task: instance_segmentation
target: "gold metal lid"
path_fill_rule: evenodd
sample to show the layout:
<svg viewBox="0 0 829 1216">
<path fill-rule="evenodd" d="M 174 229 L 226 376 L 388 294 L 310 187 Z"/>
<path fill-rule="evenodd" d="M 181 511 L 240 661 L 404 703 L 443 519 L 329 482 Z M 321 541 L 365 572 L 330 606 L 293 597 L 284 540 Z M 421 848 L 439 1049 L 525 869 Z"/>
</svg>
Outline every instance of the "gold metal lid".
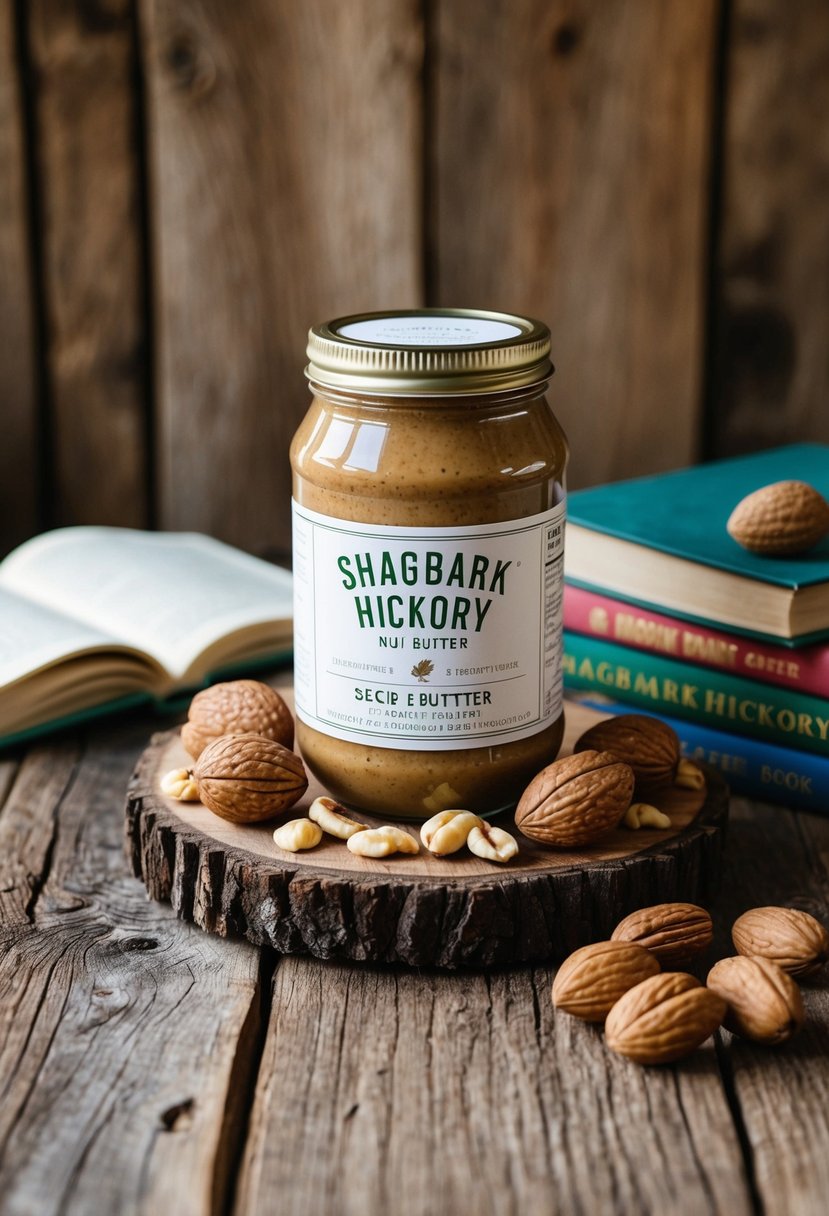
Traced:
<svg viewBox="0 0 829 1216">
<path fill-rule="evenodd" d="M 447 309 L 433 308 L 359 314 L 342 317 L 309 330 L 307 378 L 320 386 L 380 395 L 430 395 L 495 393 L 545 382 L 552 374 L 549 328 L 541 322 L 518 315 L 474 309 Z"/>
</svg>

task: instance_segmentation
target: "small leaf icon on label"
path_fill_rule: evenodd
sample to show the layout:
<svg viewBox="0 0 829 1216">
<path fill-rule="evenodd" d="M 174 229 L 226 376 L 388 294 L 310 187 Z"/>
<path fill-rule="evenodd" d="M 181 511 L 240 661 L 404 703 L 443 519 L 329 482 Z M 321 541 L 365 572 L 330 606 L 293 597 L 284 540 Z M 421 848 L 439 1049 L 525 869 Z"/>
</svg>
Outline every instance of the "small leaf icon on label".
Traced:
<svg viewBox="0 0 829 1216">
<path fill-rule="evenodd" d="M 434 671 L 434 664 L 426 658 L 411 668 L 411 675 L 416 677 L 419 682 L 428 682 L 428 676 Z"/>
</svg>

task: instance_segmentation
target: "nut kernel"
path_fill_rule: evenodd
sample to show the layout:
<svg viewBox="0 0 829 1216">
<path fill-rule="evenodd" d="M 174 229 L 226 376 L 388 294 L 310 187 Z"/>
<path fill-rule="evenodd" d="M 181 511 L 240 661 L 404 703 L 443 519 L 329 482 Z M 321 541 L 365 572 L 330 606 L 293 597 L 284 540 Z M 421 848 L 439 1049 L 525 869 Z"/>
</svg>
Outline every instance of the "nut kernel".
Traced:
<svg viewBox="0 0 829 1216">
<path fill-rule="evenodd" d="M 466 843 L 471 852 L 479 857 L 489 861 L 505 863 L 518 854 L 518 843 L 512 835 L 503 829 L 486 823 L 471 827 Z"/>
<path fill-rule="evenodd" d="M 183 801 L 199 801 L 199 796 L 197 784 L 191 771 L 184 768 L 169 771 L 161 780 L 160 785 L 161 791 L 169 797 Z"/>
<path fill-rule="evenodd" d="M 434 816 L 423 825 L 420 833 L 422 842 L 435 856 L 444 856 L 458 851 L 465 844 L 472 829 L 481 826 L 483 822 L 479 817 L 465 810 L 445 810 Z"/>
<path fill-rule="evenodd" d="M 672 825 L 670 818 L 655 807 L 645 803 L 633 803 L 628 809 L 623 820 L 623 824 L 627 829 L 638 830 L 643 827 L 647 827 L 663 830 L 669 829 Z"/>
<path fill-rule="evenodd" d="M 273 840 L 278 847 L 287 852 L 296 852 L 310 849 L 319 844 L 322 838 L 322 830 L 319 825 L 306 818 L 297 818 L 280 825 L 273 833 Z"/>
<path fill-rule="evenodd" d="M 324 832 L 342 840 L 347 840 L 356 833 L 366 830 L 367 825 L 353 820 L 345 814 L 345 808 L 333 799 L 326 796 L 320 796 L 313 801 L 308 812 L 309 819 L 319 825 Z"/>
<path fill-rule="evenodd" d="M 385 825 L 379 828 L 367 829 L 354 834 L 346 842 L 349 851 L 358 856 L 380 858 L 399 852 L 414 854 L 419 853 L 419 846 L 412 836 L 396 826 Z"/>
<path fill-rule="evenodd" d="M 700 790 L 704 788 L 706 783 L 704 774 L 693 761 L 683 758 L 679 763 L 674 781 L 676 786 L 693 790 Z"/>
</svg>

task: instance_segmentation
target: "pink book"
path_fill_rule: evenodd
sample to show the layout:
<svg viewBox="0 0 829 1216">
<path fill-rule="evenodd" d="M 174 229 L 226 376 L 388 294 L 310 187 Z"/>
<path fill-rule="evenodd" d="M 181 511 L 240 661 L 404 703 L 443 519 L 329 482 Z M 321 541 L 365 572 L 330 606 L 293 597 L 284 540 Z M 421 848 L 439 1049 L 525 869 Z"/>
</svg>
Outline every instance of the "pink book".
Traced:
<svg viewBox="0 0 829 1216">
<path fill-rule="evenodd" d="M 793 649 L 730 633 L 658 613 L 646 608 L 568 584 L 564 593 L 564 628 L 580 634 L 602 638 L 640 650 L 671 656 L 686 662 L 732 672 L 762 682 L 796 689 L 823 697 L 829 696 L 829 643 L 823 642 Z"/>
</svg>

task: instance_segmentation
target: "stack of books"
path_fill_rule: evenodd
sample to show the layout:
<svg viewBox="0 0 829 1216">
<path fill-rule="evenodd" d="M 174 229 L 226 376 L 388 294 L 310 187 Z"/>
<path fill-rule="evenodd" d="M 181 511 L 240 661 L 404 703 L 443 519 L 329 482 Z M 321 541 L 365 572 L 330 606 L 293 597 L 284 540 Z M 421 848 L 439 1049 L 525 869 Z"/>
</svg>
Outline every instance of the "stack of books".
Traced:
<svg viewBox="0 0 829 1216">
<path fill-rule="evenodd" d="M 802 444 L 570 494 L 564 568 L 565 687 L 612 712 L 647 712 L 667 720 L 679 734 L 684 754 L 719 767 L 735 792 L 829 814 L 829 539 L 798 557 L 765 557 L 745 552 L 726 532 L 726 522 L 735 505 L 751 491 L 780 480 L 806 480 L 829 499 L 829 446 Z"/>
</svg>

